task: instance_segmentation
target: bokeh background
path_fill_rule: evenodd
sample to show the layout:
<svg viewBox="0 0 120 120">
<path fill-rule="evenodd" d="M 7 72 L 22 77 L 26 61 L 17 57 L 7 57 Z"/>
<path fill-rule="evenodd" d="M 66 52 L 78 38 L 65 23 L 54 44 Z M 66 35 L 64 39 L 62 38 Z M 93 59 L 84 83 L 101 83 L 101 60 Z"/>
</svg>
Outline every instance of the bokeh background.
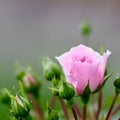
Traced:
<svg viewBox="0 0 120 120">
<path fill-rule="evenodd" d="M 31 64 L 32 68 L 39 74 L 41 73 L 40 60 L 41 56 L 47 55 L 54 59 L 54 56 L 57 56 L 70 49 L 71 47 L 79 45 L 80 43 L 84 43 L 83 39 L 79 32 L 78 27 L 80 23 L 84 18 L 88 20 L 92 26 L 92 30 L 91 35 L 89 38 L 89 45 L 95 49 L 95 50 L 99 51 L 99 46 L 103 45 L 106 51 L 108 48 L 112 53 L 109 61 L 109 65 L 110 71 L 114 71 L 114 75 L 115 74 L 120 71 L 120 0 L 0 0 L 0 88 L 6 88 L 11 89 L 13 86 L 18 87 L 15 78 L 14 74 L 15 68 L 15 62 L 17 61 L 23 64 Z M 8 109 L 1 104 L 0 105 L 0 120 L 9 120 L 8 113 Z M 110 79 L 105 86 L 105 92 L 108 96 L 114 92 L 114 88 L 112 85 L 112 79 Z M 47 89 L 41 89 L 46 95 L 45 99 L 47 100 L 47 97 L 49 97 Z M 47 88 L 47 82 L 44 82 L 43 88 Z"/>
</svg>

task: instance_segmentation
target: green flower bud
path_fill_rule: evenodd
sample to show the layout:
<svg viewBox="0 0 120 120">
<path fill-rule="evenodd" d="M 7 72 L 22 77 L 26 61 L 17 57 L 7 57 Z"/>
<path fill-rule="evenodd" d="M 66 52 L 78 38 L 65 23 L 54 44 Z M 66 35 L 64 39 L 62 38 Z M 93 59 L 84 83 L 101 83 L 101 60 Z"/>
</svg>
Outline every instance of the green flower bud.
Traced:
<svg viewBox="0 0 120 120">
<path fill-rule="evenodd" d="M 91 27 L 89 23 L 90 22 L 84 21 L 80 23 L 80 33 L 84 36 L 85 36 L 89 35 L 91 31 Z"/>
<path fill-rule="evenodd" d="M 119 93 L 120 93 L 120 77 L 117 77 L 115 81 L 114 80 L 114 85 L 116 89 L 116 92 Z"/>
<path fill-rule="evenodd" d="M 28 115 L 30 111 L 31 107 L 30 102 L 25 98 L 21 96 L 15 96 L 17 97 L 11 96 L 11 111 L 16 118 L 26 118 Z"/>
<path fill-rule="evenodd" d="M 51 81 L 54 77 L 56 79 L 60 79 L 61 74 L 61 70 L 60 66 L 55 63 L 48 57 L 44 57 L 42 61 L 43 72 L 45 79 Z"/>
<path fill-rule="evenodd" d="M 16 70 L 15 76 L 16 74 L 16 79 L 22 81 L 23 77 L 26 73 L 25 69 L 21 68 L 21 69 Z"/>
<path fill-rule="evenodd" d="M 10 98 L 6 91 L 2 89 L 0 92 L 0 101 L 5 104 L 8 104 L 8 106 L 10 102 Z"/>
<path fill-rule="evenodd" d="M 74 87 L 70 84 L 63 81 L 59 89 L 59 97 L 61 97 L 61 98 L 69 100 L 70 99 L 75 95 Z"/>
<path fill-rule="evenodd" d="M 48 107 L 46 116 L 46 120 L 58 120 L 59 119 L 58 112 Z"/>
<path fill-rule="evenodd" d="M 39 91 L 40 86 L 41 88 L 40 80 L 37 78 L 38 77 L 30 73 L 26 73 L 26 74 L 23 78 L 23 84 L 26 91 L 30 93 L 37 94 Z"/>
</svg>

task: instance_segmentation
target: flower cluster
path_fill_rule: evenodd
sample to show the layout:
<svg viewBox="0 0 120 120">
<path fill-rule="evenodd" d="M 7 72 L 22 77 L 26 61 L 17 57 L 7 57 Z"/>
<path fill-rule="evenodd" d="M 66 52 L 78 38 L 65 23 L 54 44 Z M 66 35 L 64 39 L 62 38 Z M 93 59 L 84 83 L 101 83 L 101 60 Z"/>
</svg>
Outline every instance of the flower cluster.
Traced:
<svg viewBox="0 0 120 120">
<path fill-rule="evenodd" d="M 57 61 L 56 62 L 52 61 L 49 57 L 45 57 L 41 60 L 41 64 L 43 72 L 43 76 L 41 78 L 34 72 L 30 66 L 26 67 L 20 67 L 22 66 L 17 67 L 15 77 L 18 81 L 20 86 L 18 92 L 14 87 L 14 93 L 7 89 L 2 89 L 0 93 L 0 100 L 3 104 L 7 104 L 11 114 L 10 119 L 13 120 L 68 120 L 72 120 L 72 119 L 76 120 L 80 119 L 81 120 L 109 120 L 114 118 L 114 117 L 120 109 L 120 104 L 116 102 L 120 91 L 120 76 L 118 76 L 115 79 L 113 84 L 115 88 L 115 94 L 112 101 L 108 100 L 112 103 L 111 104 L 108 110 L 102 110 L 103 102 L 103 88 L 107 80 L 111 77 L 111 73 L 108 73 L 107 65 L 108 59 L 111 54 L 112 53 L 108 50 L 105 52 L 100 53 L 95 51 L 91 48 L 82 44 L 81 44 L 76 47 L 71 48 L 70 51 L 66 52 L 59 57 L 55 57 Z M 50 86 L 48 88 L 51 92 L 51 97 L 50 101 L 46 99 L 46 105 L 43 105 L 42 99 L 45 101 L 46 96 L 45 92 L 42 93 L 41 87 L 45 82 L 40 79 L 44 77 L 48 81 Z M 81 28 L 81 33 L 87 37 L 90 33 L 90 26 L 85 22 Z M 81 98 L 81 105 L 80 103 L 77 98 Z M 41 94 L 43 94 L 44 98 L 41 98 Z M 47 88 L 43 88 L 44 92 Z M 116 103 L 116 108 L 113 107 Z M 60 105 L 57 104 L 59 101 Z"/>
</svg>

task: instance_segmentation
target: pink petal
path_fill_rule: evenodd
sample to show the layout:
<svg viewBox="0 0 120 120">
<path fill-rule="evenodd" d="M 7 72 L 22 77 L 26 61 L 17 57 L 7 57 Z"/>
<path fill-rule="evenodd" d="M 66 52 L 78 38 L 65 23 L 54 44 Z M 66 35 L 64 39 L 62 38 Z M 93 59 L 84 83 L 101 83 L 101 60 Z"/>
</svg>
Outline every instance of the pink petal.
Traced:
<svg viewBox="0 0 120 120">
<path fill-rule="evenodd" d="M 88 77 L 88 72 L 87 74 L 88 70 L 88 66 L 87 66 L 79 61 L 74 63 L 73 64 L 72 69 L 73 67 L 72 72 L 73 72 L 72 75 L 74 76 L 75 80 L 76 81 L 74 86 L 76 90 L 76 92 L 81 94 L 87 85 L 88 83 L 89 78 Z"/>
<path fill-rule="evenodd" d="M 108 57 L 112 54 L 111 53 L 108 49 L 107 52 L 103 54 L 103 55 L 100 66 L 99 66 L 97 75 L 99 83 L 100 84 L 102 84 L 105 71 L 107 61 Z"/>
<path fill-rule="evenodd" d="M 98 69 L 100 64 L 100 61 L 97 62 L 92 64 L 88 64 L 88 69 L 87 73 L 88 71 L 89 84 L 91 92 L 94 92 L 92 91 L 96 90 L 97 86 L 98 88 L 99 82 L 97 78 Z"/>
<path fill-rule="evenodd" d="M 71 70 L 71 59 L 69 59 L 69 54 L 67 52 L 58 57 L 55 57 L 59 62 L 63 68 L 65 73 L 66 74 L 70 74 Z"/>
</svg>

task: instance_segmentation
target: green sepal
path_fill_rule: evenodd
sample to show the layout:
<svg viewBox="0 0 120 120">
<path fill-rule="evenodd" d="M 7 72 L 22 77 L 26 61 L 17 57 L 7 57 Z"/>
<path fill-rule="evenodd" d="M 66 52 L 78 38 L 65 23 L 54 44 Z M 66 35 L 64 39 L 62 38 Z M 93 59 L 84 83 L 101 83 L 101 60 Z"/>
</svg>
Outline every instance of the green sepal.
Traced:
<svg viewBox="0 0 120 120">
<path fill-rule="evenodd" d="M 90 95 L 91 93 L 89 83 L 88 84 L 80 96 L 81 96 L 81 101 L 82 99 L 83 104 L 87 104 L 89 101 Z"/>
<path fill-rule="evenodd" d="M 59 89 L 57 87 L 53 87 L 48 89 L 52 90 L 52 94 L 56 96 L 59 96 Z"/>
<path fill-rule="evenodd" d="M 19 69 L 15 71 L 15 73 L 16 79 L 22 81 L 23 80 L 23 76 L 27 73 L 26 72 L 24 68 L 19 68 Z"/>
<path fill-rule="evenodd" d="M 112 72 L 108 74 L 104 77 L 103 83 L 97 87 L 97 88 L 93 93 L 92 91 L 93 94 L 99 92 L 97 91 L 101 90 L 104 85 L 109 78 L 111 77 L 112 73 Z"/>
<path fill-rule="evenodd" d="M 64 98 L 62 99 L 67 99 L 67 100 L 72 98 L 73 96 L 74 98 L 75 92 L 74 87 L 69 83 L 67 83 L 64 81 L 63 80 L 61 86 L 60 84 L 59 93 L 59 97 Z"/>
<path fill-rule="evenodd" d="M 26 118 L 28 115 L 31 109 L 31 105 L 29 101 L 25 98 L 21 96 L 15 96 L 17 97 L 12 96 L 11 99 L 11 113 L 17 118 Z"/>
<path fill-rule="evenodd" d="M 89 96 L 91 93 L 89 83 L 88 83 L 81 95 L 82 96 Z"/>
<path fill-rule="evenodd" d="M 46 116 L 46 120 L 58 120 L 59 118 L 58 112 L 53 109 L 51 109 L 47 104 L 47 111 Z"/>
</svg>

